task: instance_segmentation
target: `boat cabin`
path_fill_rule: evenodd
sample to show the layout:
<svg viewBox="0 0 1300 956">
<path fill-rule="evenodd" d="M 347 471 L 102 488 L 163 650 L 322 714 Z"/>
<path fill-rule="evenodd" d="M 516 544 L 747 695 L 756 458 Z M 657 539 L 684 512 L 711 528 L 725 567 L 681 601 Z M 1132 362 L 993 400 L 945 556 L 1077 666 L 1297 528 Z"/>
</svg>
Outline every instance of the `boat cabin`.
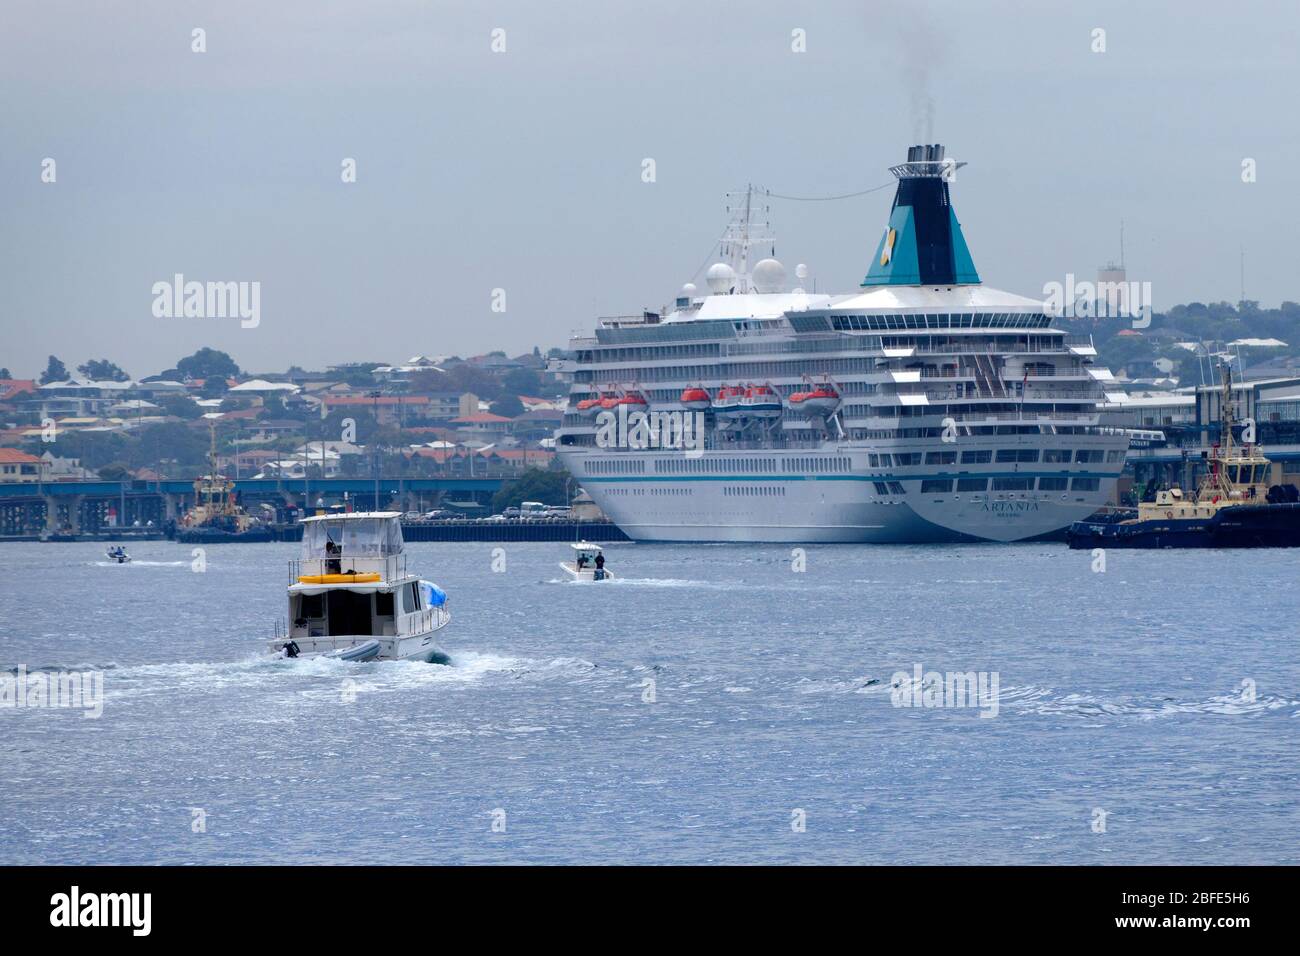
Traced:
<svg viewBox="0 0 1300 956">
<path fill-rule="evenodd" d="M 393 636 L 417 630 L 412 626 L 438 606 L 430 604 L 431 597 L 417 579 L 401 584 L 361 583 L 349 585 L 326 585 L 296 584 L 289 587 L 289 636 L 295 638 L 351 636 Z"/>
<path fill-rule="evenodd" d="M 1190 499 L 1178 486 L 1157 491 L 1154 501 L 1139 503 L 1139 520 L 1206 518 L 1213 516 L 1221 508 L 1246 504 L 1266 504 L 1273 463 L 1259 451 L 1257 446 L 1246 446 L 1241 452 L 1234 449 L 1222 453 L 1217 445 L 1209 457 L 1209 470 Z"/>
<path fill-rule="evenodd" d="M 302 519 L 303 531 L 301 554 L 297 563 L 298 577 L 309 577 L 346 574 L 353 575 L 379 575 L 375 580 L 387 581 L 404 576 L 406 571 L 403 536 L 398 512 L 360 512 L 315 516 Z"/>
</svg>

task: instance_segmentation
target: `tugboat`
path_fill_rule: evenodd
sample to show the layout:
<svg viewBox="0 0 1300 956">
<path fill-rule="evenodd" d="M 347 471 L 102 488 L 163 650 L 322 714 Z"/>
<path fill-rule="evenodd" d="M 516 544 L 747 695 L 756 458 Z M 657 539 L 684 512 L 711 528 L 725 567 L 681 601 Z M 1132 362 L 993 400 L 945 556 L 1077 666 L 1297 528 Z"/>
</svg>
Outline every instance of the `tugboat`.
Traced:
<svg viewBox="0 0 1300 956">
<path fill-rule="evenodd" d="M 1221 403 L 1221 443 L 1215 444 L 1208 458 L 1209 470 L 1190 499 L 1177 487 L 1157 491 L 1153 501 L 1140 502 L 1136 511 L 1113 515 L 1109 520 L 1093 518 L 1072 524 L 1066 534 L 1071 549 L 1112 548 L 1239 548 L 1300 546 L 1300 493 L 1294 485 L 1267 485 L 1272 463 L 1255 444 L 1235 445 L 1232 432 L 1233 419 L 1230 371 L 1224 370 Z"/>
<path fill-rule="evenodd" d="M 216 463 L 215 424 L 210 429 L 210 449 L 208 459 L 208 474 L 200 477 L 194 482 L 195 506 L 185 513 L 177 530 L 176 541 L 188 544 L 267 542 L 274 540 L 272 532 L 255 517 L 247 513 L 237 502 L 233 482 L 218 473 Z"/>
<path fill-rule="evenodd" d="M 446 657 L 435 643 L 435 633 L 451 622 L 446 595 L 438 586 L 408 572 L 399 512 L 333 514 L 305 518 L 301 557 L 290 563 L 287 622 L 278 621 L 271 650 L 283 658 L 330 656 L 353 661 L 378 660 L 429 661 Z"/>
</svg>

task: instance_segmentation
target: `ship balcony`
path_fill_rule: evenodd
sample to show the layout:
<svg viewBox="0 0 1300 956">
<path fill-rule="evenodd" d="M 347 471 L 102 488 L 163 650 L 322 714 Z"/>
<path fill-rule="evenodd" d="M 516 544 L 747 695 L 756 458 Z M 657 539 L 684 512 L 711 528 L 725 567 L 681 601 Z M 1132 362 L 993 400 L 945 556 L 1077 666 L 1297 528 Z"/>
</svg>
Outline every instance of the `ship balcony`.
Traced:
<svg viewBox="0 0 1300 956">
<path fill-rule="evenodd" d="M 907 390 L 900 388 L 895 397 L 900 405 L 920 405 L 916 398 L 924 397 L 928 403 L 947 402 L 1022 401 L 1020 395 L 1007 388 L 995 394 L 991 389 L 978 387 L 974 384 L 964 383 L 942 388 L 931 387 Z M 1036 388 L 1031 386 L 1024 391 L 1023 402 L 1097 402 L 1104 399 L 1097 391 L 1086 389 L 1062 389 Z"/>
<path fill-rule="evenodd" d="M 1071 351 L 1065 346 L 1054 343 L 1034 342 L 1002 343 L 996 344 L 988 342 L 971 343 L 967 342 L 951 342 L 942 344 L 919 344 L 913 347 L 906 347 L 907 352 L 920 355 L 969 354 L 979 353 L 990 356 L 1049 354 L 1062 354 Z M 886 352 L 891 350 L 887 347 Z"/>
<path fill-rule="evenodd" d="M 1039 412 L 1032 409 L 1024 409 L 1017 412 L 987 413 L 980 412 L 965 414 L 955 418 L 958 423 L 968 425 L 995 424 L 1016 424 L 1035 425 L 1039 424 L 1088 426 L 1098 424 L 1101 416 L 1096 412 Z"/>
<path fill-rule="evenodd" d="M 1093 378 L 1085 368 L 1059 368 L 1052 371 L 1042 370 L 1031 370 L 1027 377 L 1031 382 L 1037 379 L 1058 379 L 1062 378 L 1088 380 Z"/>
</svg>

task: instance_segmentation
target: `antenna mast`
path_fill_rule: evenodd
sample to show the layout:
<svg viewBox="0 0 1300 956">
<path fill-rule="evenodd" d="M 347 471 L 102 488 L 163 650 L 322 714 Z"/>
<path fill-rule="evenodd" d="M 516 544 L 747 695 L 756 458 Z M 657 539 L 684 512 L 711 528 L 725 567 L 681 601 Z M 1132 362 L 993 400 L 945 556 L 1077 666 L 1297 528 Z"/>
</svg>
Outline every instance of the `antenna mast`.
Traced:
<svg viewBox="0 0 1300 956">
<path fill-rule="evenodd" d="M 739 290 L 747 292 L 752 290 L 752 284 L 749 277 L 750 251 L 755 245 L 772 244 L 772 250 L 769 254 L 774 255 L 774 239 L 771 233 L 770 221 L 755 222 L 755 215 L 760 212 L 767 213 L 771 210 L 768 206 L 756 206 L 754 202 L 755 194 L 762 192 L 751 183 L 746 185 L 743 195 L 738 191 L 727 193 L 727 209 L 731 217 L 721 244 L 722 259 L 736 272 Z"/>
</svg>

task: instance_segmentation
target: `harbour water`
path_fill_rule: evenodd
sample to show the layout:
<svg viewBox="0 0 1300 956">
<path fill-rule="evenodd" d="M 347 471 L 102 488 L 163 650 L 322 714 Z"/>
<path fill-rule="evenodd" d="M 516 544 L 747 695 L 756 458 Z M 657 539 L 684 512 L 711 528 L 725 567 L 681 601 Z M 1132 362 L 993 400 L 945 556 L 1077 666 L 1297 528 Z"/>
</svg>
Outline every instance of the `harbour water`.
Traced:
<svg viewBox="0 0 1300 956">
<path fill-rule="evenodd" d="M 1099 574 L 1092 555 L 1059 545 L 808 547 L 803 572 L 791 547 L 615 544 L 606 551 L 617 582 L 575 585 L 562 579 L 563 544 L 409 544 L 410 564 L 449 592 L 454 622 L 442 633 L 449 664 L 269 660 L 267 652 L 295 544 L 209 546 L 201 574 L 187 545 L 134 543 L 132 565 L 109 565 L 97 544 L 0 544 L 0 668 L 102 670 L 105 700 L 98 720 L 71 709 L 0 708 L 6 770 L 0 777 L 0 863 L 168 863 L 711 862 L 932 863 L 1300 863 L 1294 836 L 1300 820 L 1300 666 L 1296 651 L 1294 552 L 1111 552 Z M 996 676 L 996 716 L 985 707 L 895 707 L 892 676 L 922 670 Z"/>
</svg>

